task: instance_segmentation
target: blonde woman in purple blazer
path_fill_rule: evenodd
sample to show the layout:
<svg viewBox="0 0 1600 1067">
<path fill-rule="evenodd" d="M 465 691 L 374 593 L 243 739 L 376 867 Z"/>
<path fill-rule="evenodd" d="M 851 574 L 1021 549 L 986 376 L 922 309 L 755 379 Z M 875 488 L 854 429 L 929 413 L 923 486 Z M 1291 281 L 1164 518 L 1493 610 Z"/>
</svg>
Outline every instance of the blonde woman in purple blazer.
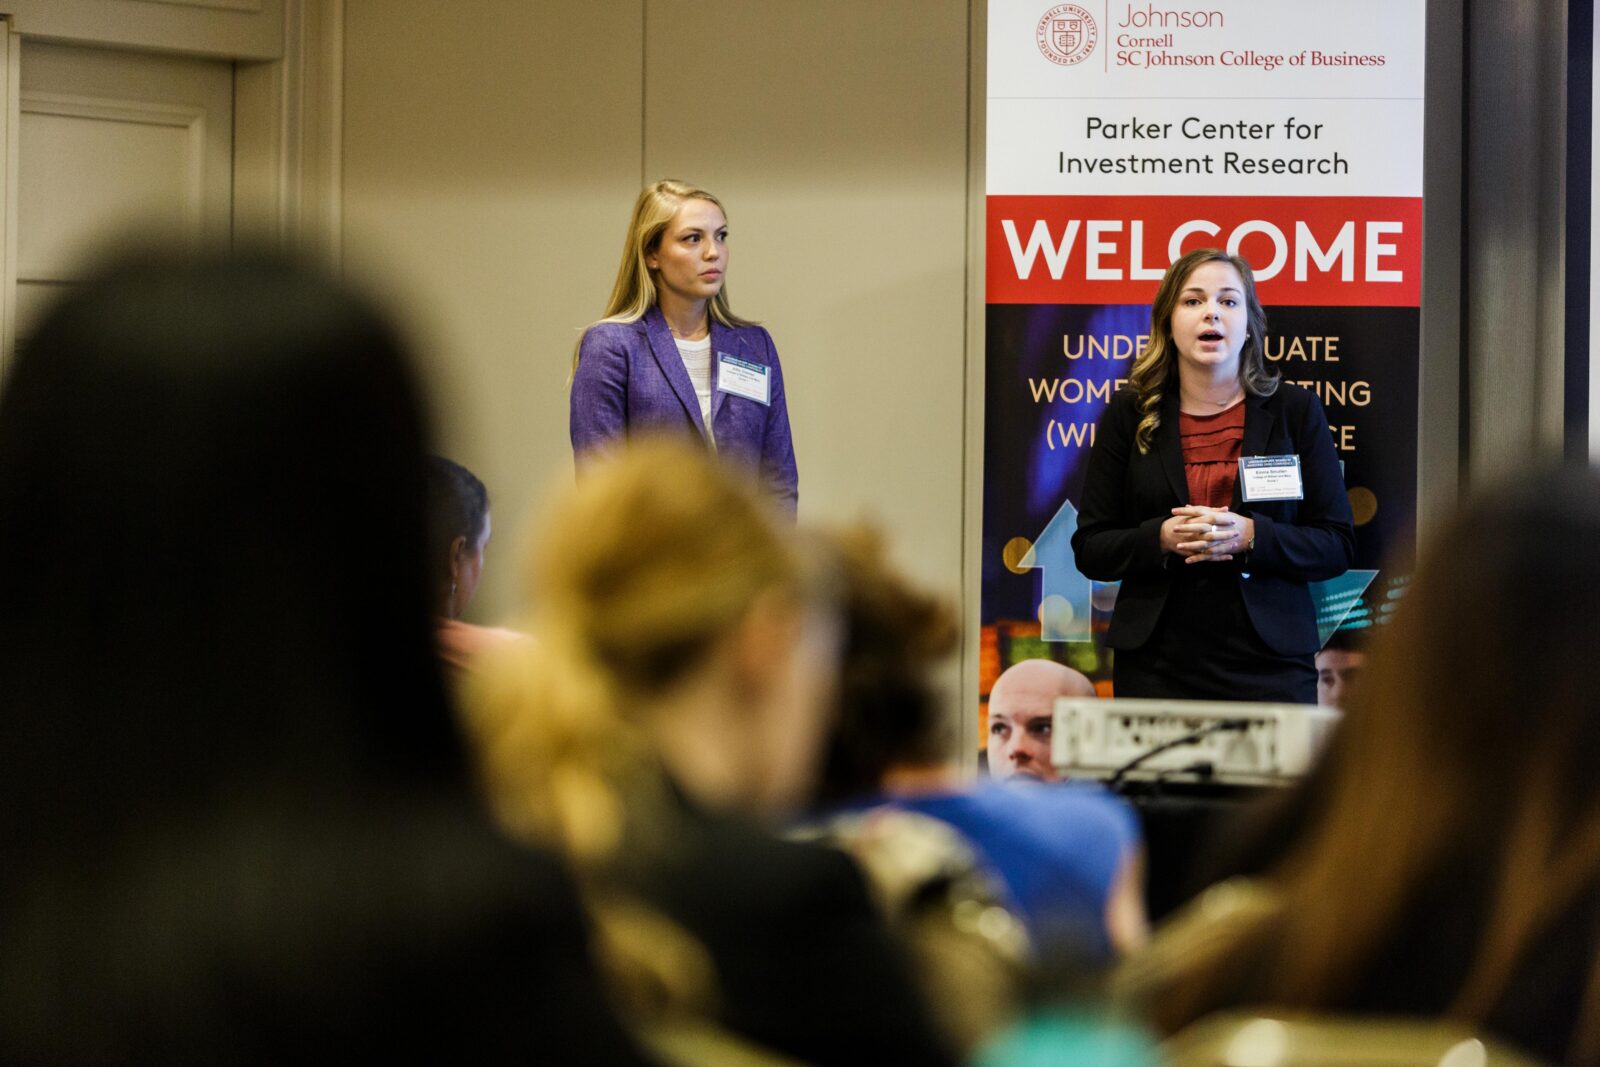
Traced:
<svg viewBox="0 0 1600 1067">
<path fill-rule="evenodd" d="M 726 290 L 728 224 L 721 203 L 707 191 L 675 180 L 660 180 L 645 188 L 636 202 L 617 278 L 603 319 L 588 328 L 578 346 L 570 393 L 570 437 L 581 470 L 585 457 L 639 432 L 680 433 L 698 438 L 736 469 L 741 469 L 788 514 L 796 512 L 798 480 L 781 369 L 774 343 L 765 328 L 732 314 Z"/>
</svg>

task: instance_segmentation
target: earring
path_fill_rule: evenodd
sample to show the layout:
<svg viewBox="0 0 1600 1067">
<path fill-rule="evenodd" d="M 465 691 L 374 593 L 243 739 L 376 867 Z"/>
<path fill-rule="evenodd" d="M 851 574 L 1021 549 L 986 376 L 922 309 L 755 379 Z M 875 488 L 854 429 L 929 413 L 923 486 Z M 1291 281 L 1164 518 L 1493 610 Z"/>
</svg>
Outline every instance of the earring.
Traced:
<svg viewBox="0 0 1600 1067">
<path fill-rule="evenodd" d="M 457 582 L 453 579 L 450 591 L 449 606 L 450 617 L 455 619 L 459 614 L 459 610 L 456 603 L 457 591 Z"/>
</svg>

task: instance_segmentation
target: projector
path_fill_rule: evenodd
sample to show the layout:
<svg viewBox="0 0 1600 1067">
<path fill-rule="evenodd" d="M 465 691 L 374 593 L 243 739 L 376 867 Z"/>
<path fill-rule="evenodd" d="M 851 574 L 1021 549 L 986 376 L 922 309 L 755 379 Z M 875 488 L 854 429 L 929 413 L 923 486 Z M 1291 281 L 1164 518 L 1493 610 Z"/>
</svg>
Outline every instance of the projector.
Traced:
<svg viewBox="0 0 1600 1067">
<path fill-rule="evenodd" d="M 1227 784 L 1255 785 L 1280 783 L 1304 774 L 1340 716 L 1335 709 L 1293 704 L 1139 699 L 1061 698 L 1053 706 L 1052 763 L 1064 776 L 1121 779 L 1207 780 Z"/>
</svg>

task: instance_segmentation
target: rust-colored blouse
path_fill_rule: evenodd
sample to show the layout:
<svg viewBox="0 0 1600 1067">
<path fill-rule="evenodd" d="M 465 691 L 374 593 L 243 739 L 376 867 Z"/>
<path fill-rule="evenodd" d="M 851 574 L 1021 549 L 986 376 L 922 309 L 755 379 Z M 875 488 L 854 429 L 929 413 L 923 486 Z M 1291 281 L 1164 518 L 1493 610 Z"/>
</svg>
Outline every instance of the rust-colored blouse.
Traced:
<svg viewBox="0 0 1600 1067">
<path fill-rule="evenodd" d="M 1186 475 L 1191 503 L 1214 508 L 1223 508 L 1231 505 L 1242 449 L 1246 405 L 1242 401 L 1215 415 L 1198 416 L 1180 412 L 1179 428 Z"/>
</svg>

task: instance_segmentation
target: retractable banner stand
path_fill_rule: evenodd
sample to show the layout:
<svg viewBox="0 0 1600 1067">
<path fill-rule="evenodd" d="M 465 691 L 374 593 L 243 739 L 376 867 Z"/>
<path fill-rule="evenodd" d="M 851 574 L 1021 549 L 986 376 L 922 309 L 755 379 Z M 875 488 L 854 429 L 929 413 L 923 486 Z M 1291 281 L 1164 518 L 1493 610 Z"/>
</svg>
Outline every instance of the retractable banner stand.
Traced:
<svg viewBox="0 0 1600 1067">
<path fill-rule="evenodd" d="M 1419 317 L 1423 172 L 1424 1 L 1356 0 L 1334 7 L 1305 0 L 1225 0 L 1195 8 L 1094 1 L 990 0 L 988 30 L 986 368 L 981 696 L 1008 664 L 1038 655 L 1071 663 L 1110 691 L 1110 657 L 1100 644 L 1117 591 L 1079 575 L 1069 543 L 1096 421 L 1146 341 L 1154 292 L 1166 266 L 1187 250 L 1215 245 L 1250 261 L 1270 323 L 1264 351 L 1286 380 L 1315 391 L 1326 407 L 1357 523 L 1357 570 L 1313 589 L 1323 634 L 1379 624 L 1400 594 L 1404 576 L 1377 573 L 1381 562 L 1412 529 L 1416 504 Z"/>
</svg>

